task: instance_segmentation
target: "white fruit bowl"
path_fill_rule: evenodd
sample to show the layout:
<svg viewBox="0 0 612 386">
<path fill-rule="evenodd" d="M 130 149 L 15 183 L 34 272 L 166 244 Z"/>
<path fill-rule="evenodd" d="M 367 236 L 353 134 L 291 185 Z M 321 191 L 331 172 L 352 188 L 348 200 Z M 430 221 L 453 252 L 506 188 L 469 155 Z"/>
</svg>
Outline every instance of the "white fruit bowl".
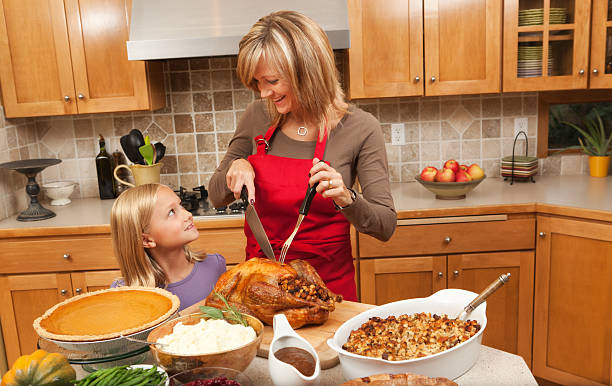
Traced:
<svg viewBox="0 0 612 386">
<path fill-rule="evenodd" d="M 486 178 L 486 175 L 479 179 L 466 182 L 446 182 L 424 181 L 418 174 L 414 179 L 421 184 L 428 190 L 435 194 L 437 199 L 447 199 L 445 200 L 461 199 L 465 198 L 467 193 L 471 191 Z"/>
<path fill-rule="evenodd" d="M 376 307 L 359 314 L 342 324 L 336 331 L 333 337 L 327 341 L 329 347 L 338 352 L 344 378 L 348 380 L 384 373 L 396 374 L 409 372 L 424 375 L 430 377 L 444 377 L 450 379 L 455 379 L 469 370 L 476 362 L 480 352 L 482 337 L 487 324 L 486 311 L 486 301 L 477 307 L 469 316 L 468 320 L 476 320 L 481 326 L 480 330 L 472 337 L 466 341 L 439 353 L 420 358 L 398 361 L 393 361 L 363 356 L 346 351 L 342 347 L 346 342 L 351 332 L 373 317 L 385 318 L 392 315 L 398 317 L 404 314 L 411 315 L 416 313 L 425 312 L 441 315 L 445 314 L 452 318 L 456 317 L 478 294 L 468 291 L 457 289 L 443 289 L 426 298 L 418 298 L 399 301 Z"/>
<path fill-rule="evenodd" d="M 70 196 L 74 190 L 76 183 L 71 181 L 57 181 L 55 182 L 50 182 L 43 185 L 43 188 L 47 197 L 51 199 L 50 205 L 68 205 L 71 201 Z"/>
</svg>

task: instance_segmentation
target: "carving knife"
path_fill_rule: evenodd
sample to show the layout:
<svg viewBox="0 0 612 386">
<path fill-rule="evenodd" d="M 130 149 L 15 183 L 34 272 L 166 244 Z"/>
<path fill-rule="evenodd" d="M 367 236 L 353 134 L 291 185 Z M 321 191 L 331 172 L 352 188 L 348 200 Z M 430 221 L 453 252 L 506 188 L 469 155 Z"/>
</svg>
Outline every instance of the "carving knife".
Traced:
<svg viewBox="0 0 612 386">
<path fill-rule="evenodd" d="M 254 207 L 248 202 L 248 194 L 246 186 L 243 186 L 241 193 L 241 198 L 247 205 L 245 213 L 245 218 L 254 236 L 260 247 L 266 256 L 267 257 L 272 260 L 276 260 L 273 249 L 266 233 Z"/>
</svg>

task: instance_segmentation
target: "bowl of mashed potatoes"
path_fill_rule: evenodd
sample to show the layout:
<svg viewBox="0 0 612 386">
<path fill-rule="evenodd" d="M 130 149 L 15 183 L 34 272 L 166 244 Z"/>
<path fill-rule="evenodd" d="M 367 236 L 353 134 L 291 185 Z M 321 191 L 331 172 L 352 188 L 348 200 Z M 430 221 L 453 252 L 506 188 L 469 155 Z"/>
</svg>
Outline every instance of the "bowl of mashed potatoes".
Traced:
<svg viewBox="0 0 612 386">
<path fill-rule="evenodd" d="M 170 320 L 152 330 L 148 336 L 148 341 L 160 343 L 150 345 L 150 350 L 153 358 L 157 364 L 171 375 L 188 370 L 201 367 L 223 367 L 243 371 L 247 368 L 254 358 L 263 338 L 264 326 L 260 320 L 252 316 L 243 314 L 248 326 L 224 319 L 212 319 L 196 313 Z"/>
</svg>

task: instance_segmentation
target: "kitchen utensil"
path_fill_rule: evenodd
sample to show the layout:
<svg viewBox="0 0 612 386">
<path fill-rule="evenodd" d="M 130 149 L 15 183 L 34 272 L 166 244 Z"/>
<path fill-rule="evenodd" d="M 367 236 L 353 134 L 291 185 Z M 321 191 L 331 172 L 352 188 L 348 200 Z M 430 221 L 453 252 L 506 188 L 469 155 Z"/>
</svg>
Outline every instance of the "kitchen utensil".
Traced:
<svg viewBox="0 0 612 386">
<path fill-rule="evenodd" d="M 127 166 L 128 165 L 118 165 L 114 170 L 114 175 L 115 179 L 125 185 L 132 187 L 150 183 L 160 183 L 160 174 L 162 163 L 159 162 L 152 165 L 141 165 L 135 164 Z M 122 180 L 118 175 L 118 171 L 123 168 L 129 170 L 132 174 L 134 178 L 135 184 Z"/>
<path fill-rule="evenodd" d="M 327 341 L 328 345 L 339 354 L 343 375 L 346 380 L 384 373 L 403 373 L 410 372 L 425 375 L 431 377 L 444 377 L 450 379 L 454 379 L 460 376 L 470 369 L 476 362 L 479 356 L 482 338 L 487 325 L 486 310 L 486 302 L 477 307 L 471 314 L 470 319 L 477 321 L 481 328 L 473 337 L 447 350 L 431 355 L 414 359 L 399 361 L 393 361 L 363 356 L 346 351 L 341 347 L 347 340 L 351 332 L 373 317 L 385 318 L 392 315 L 399 316 L 403 314 L 411 315 L 417 313 L 424 312 L 441 315 L 457 315 L 462 309 L 462 305 L 466 304 L 476 297 L 476 293 L 459 289 L 443 289 L 428 297 L 403 300 L 390 303 L 370 309 L 348 320 L 339 327 L 332 338 Z"/>
<path fill-rule="evenodd" d="M 293 231 L 283 245 L 279 259 L 279 260 L 283 265 L 288 250 L 302 222 L 304 218 L 308 213 L 313 199 L 316 193 L 316 189 L 319 184 L 319 181 L 312 186 L 308 186 L 305 197 L 300 207 L 298 219 L 295 227 Z M 322 159 L 318 162 L 324 162 Z"/>
<path fill-rule="evenodd" d="M 256 338 L 252 341 L 236 348 L 224 351 L 204 354 L 191 354 L 185 355 L 168 352 L 154 345 L 150 345 L 150 350 L 154 360 L 159 366 L 171 374 L 202 367 L 216 366 L 230 368 L 240 371 L 244 371 L 254 359 L 263 336 L 264 327 L 262 322 L 258 319 L 250 315 L 244 314 L 243 315 L 247 322 L 254 330 L 256 334 Z M 148 336 L 147 341 L 156 341 L 160 338 L 169 334 L 173 331 L 175 325 L 180 322 L 184 325 L 191 325 L 199 323 L 203 319 L 209 319 L 200 313 L 185 315 L 168 321 L 152 330 Z"/>
<path fill-rule="evenodd" d="M 472 311 L 482 303 L 493 293 L 500 287 L 510 280 L 511 274 L 507 273 L 501 275 L 481 292 L 479 295 L 466 306 L 464 308 L 456 318 L 465 321 Z"/>
<path fill-rule="evenodd" d="M 144 145 L 144 139 L 141 132 L 136 129 L 134 129 L 125 135 L 120 138 L 120 143 L 125 154 L 128 159 L 135 164 L 144 164 L 144 159 L 138 150 L 140 146 Z"/>
<path fill-rule="evenodd" d="M 47 219 L 57 216 L 54 212 L 42 206 L 37 199 L 40 192 L 40 187 L 36 180 L 36 175 L 47 167 L 63 162 L 58 159 L 31 159 L 29 160 L 24 160 L 8 162 L 0 164 L 1 168 L 14 170 L 25 175 L 28 179 L 26 186 L 26 192 L 30 197 L 30 202 L 28 208 L 20 213 L 16 219 L 19 221 L 34 221 Z"/>
<path fill-rule="evenodd" d="M 121 335 L 120 337 L 132 342 L 140 343 L 148 345 L 153 345 L 162 346 L 160 347 L 168 346 L 168 344 L 151 341 L 140 339 L 135 338 L 127 336 Z"/>
<path fill-rule="evenodd" d="M 267 257 L 272 260 L 276 260 L 272 246 L 254 207 L 248 201 L 248 192 L 246 186 L 243 186 L 241 193 L 241 198 L 246 204 L 245 218 L 254 236 L 260 247 L 266 256 Z"/>
<path fill-rule="evenodd" d="M 156 161 L 154 162 L 159 162 L 164 157 L 166 149 L 166 146 L 161 143 L 162 142 L 158 142 L 154 144 L 156 155 Z"/>
<path fill-rule="evenodd" d="M 150 139 L 148 135 L 145 138 L 145 144 L 139 147 L 139 151 L 142 156 L 146 162 L 147 165 L 151 165 L 154 163 L 154 159 L 156 152 L 154 146 L 150 143 Z"/>
<path fill-rule="evenodd" d="M 273 325 L 274 336 L 270 346 L 268 358 L 268 366 L 271 378 L 275 386 L 299 386 L 314 385 L 318 383 L 321 369 L 318 355 L 310 343 L 294 331 L 284 314 L 280 313 L 274 316 Z M 306 376 L 299 371 L 293 366 L 278 359 L 275 354 L 278 350 L 289 347 L 295 347 L 306 351 L 315 359 L 315 367 L 314 372 L 311 376 Z"/>
</svg>

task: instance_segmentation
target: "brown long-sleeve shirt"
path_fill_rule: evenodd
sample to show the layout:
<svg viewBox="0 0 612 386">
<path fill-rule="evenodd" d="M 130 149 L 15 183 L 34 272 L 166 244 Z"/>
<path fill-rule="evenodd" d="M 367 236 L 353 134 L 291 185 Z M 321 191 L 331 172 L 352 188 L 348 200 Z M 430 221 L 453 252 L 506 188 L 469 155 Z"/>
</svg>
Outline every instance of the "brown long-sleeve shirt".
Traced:
<svg viewBox="0 0 612 386">
<path fill-rule="evenodd" d="M 384 141 L 379 122 L 370 114 L 350 104 L 349 111 L 329 134 L 324 158 L 337 171 L 341 174 L 345 185 L 349 187 L 353 186 L 357 177 L 363 194 L 357 196 L 355 202 L 342 211 L 343 215 L 359 232 L 371 235 L 382 240 L 388 240 L 394 232 L 396 225 L 396 214 L 390 190 L 387 159 Z M 263 101 L 259 100 L 250 104 L 240 120 L 234 136 L 231 140 L 227 152 L 211 179 L 209 189 L 209 197 L 215 207 L 225 206 L 235 199 L 226 183 L 226 175 L 232 162 L 239 158 L 245 158 L 255 153 L 254 138 L 259 135 L 264 135 L 269 127 L 271 121 Z M 316 141 L 297 141 L 287 136 L 278 129 L 271 140 L 269 154 L 277 156 L 304 159 L 313 158 Z"/>
</svg>

